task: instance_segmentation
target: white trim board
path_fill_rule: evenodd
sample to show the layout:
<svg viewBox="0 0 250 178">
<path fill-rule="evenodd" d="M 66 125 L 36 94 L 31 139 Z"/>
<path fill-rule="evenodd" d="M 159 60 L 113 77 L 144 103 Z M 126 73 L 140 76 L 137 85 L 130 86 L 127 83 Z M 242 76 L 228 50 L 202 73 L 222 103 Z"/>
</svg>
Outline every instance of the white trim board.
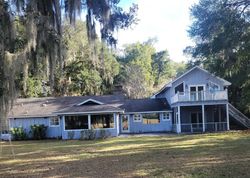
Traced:
<svg viewBox="0 0 250 178">
<path fill-rule="evenodd" d="M 78 115 L 81 114 L 79 115 L 83 114 L 81 115 L 92 114 L 104 114 L 108 113 L 112 114 L 115 113 L 124 113 L 124 111 L 91 111 L 89 112 L 73 112 L 69 113 L 71 112 L 67 113 L 56 113 L 59 115 Z"/>
<path fill-rule="evenodd" d="M 53 115 L 49 114 L 50 115 L 41 116 L 31 115 L 27 116 L 25 115 L 17 116 L 13 116 L 7 118 L 9 119 L 29 119 L 27 118 L 37 119 L 46 118 L 59 116 L 57 114 Z"/>
<path fill-rule="evenodd" d="M 124 112 L 124 114 L 143 114 L 146 113 L 144 114 L 149 113 L 163 113 L 168 112 L 166 113 L 171 113 L 174 111 L 168 110 L 166 111 L 151 111 L 137 112 Z"/>
<path fill-rule="evenodd" d="M 195 106 L 202 106 L 204 104 L 205 106 L 210 105 L 210 106 L 213 105 L 225 105 L 229 102 L 225 100 L 223 104 L 221 101 L 217 103 L 208 101 L 202 101 L 188 102 L 180 103 L 172 105 L 172 107 L 176 107 L 180 106 L 180 107 Z"/>
</svg>

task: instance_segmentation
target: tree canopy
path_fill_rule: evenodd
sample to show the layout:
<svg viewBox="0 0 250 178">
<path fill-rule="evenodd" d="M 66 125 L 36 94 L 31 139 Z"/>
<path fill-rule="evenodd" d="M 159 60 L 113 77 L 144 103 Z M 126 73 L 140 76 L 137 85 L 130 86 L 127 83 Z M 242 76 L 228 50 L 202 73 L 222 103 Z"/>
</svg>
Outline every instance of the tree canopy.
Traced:
<svg viewBox="0 0 250 178">
<path fill-rule="evenodd" d="M 119 72 L 119 64 L 116 59 L 114 55 L 107 47 L 102 45 L 101 42 L 96 41 L 96 58 L 92 58 L 92 51 L 90 46 L 87 40 L 87 31 L 85 27 L 84 22 L 80 21 L 76 21 L 75 27 L 73 27 L 69 24 L 65 24 L 63 33 L 64 39 L 63 37 L 67 49 L 66 54 L 65 73 L 64 78 L 69 82 L 63 83 L 62 89 L 65 90 L 60 94 L 73 95 L 84 95 L 105 94 L 111 92 L 114 81 L 115 76 L 117 76 Z M 101 61 L 102 54 L 104 57 L 104 61 Z M 61 82 L 58 86 L 60 86 Z"/>
<path fill-rule="evenodd" d="M 39 1 L 35 0 L 0 0 L 0 123 L 1 129 L 7 129 L 6 116 L 16 97 L 34 97 L 53 96 L 76 95 L 92 95 L 112 93 L 114 85 L 123 85 L 128 97 L 137 98 L 150 96 L 154 91 L 158 89 L 169 80 L 174 77 L 177 70 L 183 70 L 183 65 L 175 63 L 170 60 L 167 50 L 157 52 L 153 45 L 154 40 L 150 39 L 143 43 L 136 43 L 127 45 L 124 50 L 122 56 L 116 54 L 113 50 L 118 40 L 114 36 L 114 32 L 120 29 L 125 29 L 137 23 L 137 5 L 133 4 L 126 13 L 119 5 L 119 0 L 65 0 L 61 1 L 57 0 L 52 1 L 48 0 Z M 85 22 L 79 20 L 78 16 L 84 13 L 86 14 Z M 97 22 L 100 27 L 99 34 L 96 30 Z"/>
<path fill-rule="evenodd" d="M 187 47 L 185 52 L 192 55 L 193 59 L 189 63 L 189 65 L 200 64 L 217 75 L 229 80 L 232 84 L 229 91 L 230 100 L 237 106 L 246 112 L 250 112 L 250 61 L 250 1 L 246 0 L 200 0 L 198 4 L 194 5 L 191 9 L 191 14 L 193 21 L 189 31 L 190 37 L 195 41 L 195 46 Z"/>
<path fill-rule="evenodd" d="M 143 43 L 138 43 L 130 44 L 125 47 L 123 56 L 118 59 L 121 64 L 120 74 L 118 76 L 116 82 L 122 84 L 128 96 L 132 98 L 140 98 L 149 96 L 154 92 L 160 88 L 175 76 L 177 72 L 180 68 L 180 65 L 172 61 L 169 56 L 167 50 L 157 52 L 154 46 L 154 40 L 150 39 Z"/>
<path fill-rule="evenodd" d="M 60 76 L 62 71 L 63 64 L 62 21 L 64 15 L 69 19 L 71 23 L 74 23 L 78 15 L 85 11 L 86 15 L 87 36 L 90 44 L 95 48 L 95 42 L 97 38 L 97 33 L 94 24 L 99 23 L 101 28 L 100 31 L 102 42 L 111 46 L 116 44 L 116 40 L 113 35 L 114 31 L 126 28 L 137 21 L 136 15 L 137 9 L 137 5 L 133 5 L 126 13 L 118 4 L 120 0 L 106 0 L 102 1 L 94 0 L 65 0 L 61 1 L 57 0 L 54 1 L 48 0 L 39 1 L 35 0 L 0 0 L 0 88 L 0 109 L 1 127 L 6 127 L 5 119 L 8 111 L 11 107 L 11 103 L 16 96 L 16 89 L 15 80 L 18 72 L 19 79 L 23 81 L 23 91 L 26 93 L 30 65 L 34 67 L 34 73 L 38 73 L 38 67 L 40 71 L 49 77 L 50 92 L 55 95 L 57 91 L 56 84 L 57 80 L 56 76 Z M 23 31 L 22 42 L 17 34 L 20 29 L 18 28 L 21 27 Z M 15 24 L 16 19 L 20 25 Z M 104 45 L 101 50 L 104 51 Z"/>
</svg>

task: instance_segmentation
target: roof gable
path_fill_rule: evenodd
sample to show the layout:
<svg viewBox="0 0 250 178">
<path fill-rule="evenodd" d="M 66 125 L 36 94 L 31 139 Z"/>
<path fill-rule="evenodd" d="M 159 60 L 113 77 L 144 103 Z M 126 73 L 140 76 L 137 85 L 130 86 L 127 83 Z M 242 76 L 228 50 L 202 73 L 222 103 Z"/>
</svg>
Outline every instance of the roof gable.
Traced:
<svg viewBox="0 0 250 178">
<path fill-rule="evenodd" d="M 164 87 L 159 90 L 161 91 L 159 91 L 152 96 L 151 98 L 153 98 L 157 95 L 163 92 L 163 90 L 164 92 L 166 88 L 171 88 L 173 83 L 187 75 L 192 72 L 196 70 L 199 70 L 208 74 L 215 78 L 223 83 L 224 86 L 228 86 L 232 84 L 231 83 L 227 81 L 226 80 L 216 76 L 208 71 L 198 66 L 196 66 L 194 67 L 189 70 L 185 72 L 181 75 L 165 85 L 164 86 Z"/>
<path fill-rule="evenodd" d="M 90 105 L 100 105 L 105 104 L 101 102 L 97 100 L 96 100 L 89 98 L 91 99 L 88 99 L 78 104 L 77 105 L 77 106 Z"/>
<path fill-rule="evenodd" d="M 171 87 L 173 83 L 180 79 L 196 70 L 200 70 L 200 71 L 205 73 L 215 78 L 221 82 L 222 82 L 224 86 L 228 86 L 232 84 L 231 83 L 227 81 L 226 80 L 216 76 L 208 71 L 198 66 L 196 66 L 187 71 L 183 74 L 178 77 L 172 81 L 171 82 L 170 81 Z"/>
</svg>

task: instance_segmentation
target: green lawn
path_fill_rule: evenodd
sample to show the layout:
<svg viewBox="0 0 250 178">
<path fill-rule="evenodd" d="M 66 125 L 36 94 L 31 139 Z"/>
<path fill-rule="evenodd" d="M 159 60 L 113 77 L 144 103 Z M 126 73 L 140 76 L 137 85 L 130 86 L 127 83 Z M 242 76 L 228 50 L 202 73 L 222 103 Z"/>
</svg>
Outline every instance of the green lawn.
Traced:
<svg viewBox="0 0 250 178">
<path fill-rule="evenodd" d="M 12 143 L 17 157 L 13 160 L 10 147 L 8 142 L 0 142 L 3 146 L 0 161 L 0 177 L 250 177 L 250 132 L 234 132 L 210 134 L 184 135 L 148 136 L 133 136 L 126 138 L 112 138 L 104 140 L 90 141 L 80 141 L 76 140 L 70 141 L 58 141 L 54 140 L 38 141 L 17 141 Z"/>
</svg>

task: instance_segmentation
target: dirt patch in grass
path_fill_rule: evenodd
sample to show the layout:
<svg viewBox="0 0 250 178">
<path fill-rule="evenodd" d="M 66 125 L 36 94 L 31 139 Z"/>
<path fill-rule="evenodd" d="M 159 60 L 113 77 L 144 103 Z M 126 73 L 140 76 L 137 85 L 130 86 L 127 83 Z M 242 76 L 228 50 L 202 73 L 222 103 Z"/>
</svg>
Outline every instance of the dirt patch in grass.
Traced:
<svg viewBox="0 0 250 178">
<path fill-rule="evenodd" d="M 67 141 L 50 140 L 40 141 L 21 141 L 13 142 L 16 155 L 16 159 L 12 158 L 10 147 L 7 142 L 1 142 L 3 149 L 0 160 L 0 177 L 250 177 L 250 132 L 225 132 L 225 133 L 190 135 L 174 135 L 142 137 L 111 138 L 106 140 L 86 141 L 77 141 L 79 140 Z"/>
</svg>

